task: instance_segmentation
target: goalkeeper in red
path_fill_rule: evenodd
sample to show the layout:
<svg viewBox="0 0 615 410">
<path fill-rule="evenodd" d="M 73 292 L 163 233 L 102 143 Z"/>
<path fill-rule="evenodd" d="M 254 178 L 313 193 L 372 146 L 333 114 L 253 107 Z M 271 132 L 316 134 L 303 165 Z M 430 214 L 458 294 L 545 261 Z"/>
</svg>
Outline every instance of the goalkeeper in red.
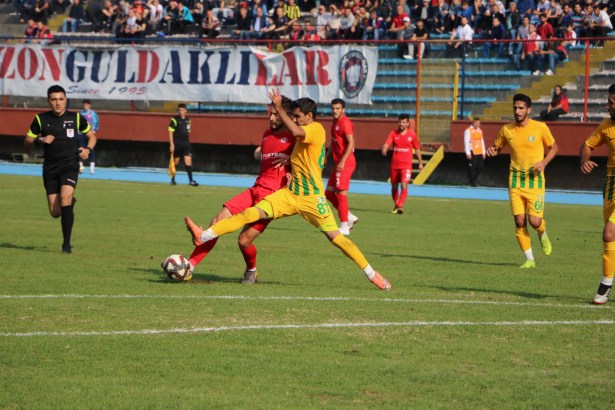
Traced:
<svg viewBox="0 0 615 410">
<path fill-rule="evenodd" d="M 580 147 L 580 169 L 585 174 L 589 174 L 598 165 L 590 160 L 592 151 L 602 145 L 606 144 L 608 148 L 607 174 L 604 187 L 603 208 L 604 227 L 603 232 L 602 279 L 593 300 L 593 304 L 606 304 L 611 293 L 615 271 L 615 83 L 608 88 L 607 109 L 611 118 L 603 120 L 598 127 Z"/>
<path fill-rule="evenodd" d="M 293 119 L 282 110 L 282 100 L 279 90 L 272 90 L 269 94 L 273 106 L 290 132 L 296 140 L 290 159 L 291 164 L 292 180 L 287 188 L 283 188 L 266 197 L 254 206 L 229 218 L 220 221 L 204 231 L 194 224 L 189 226 L 192 234 L 193 243 L 197 246 L 239 229 L 246 224 L 261 220 L 270 220 L 299 214 L 310 223 L 321 230 L 330 241 L 361 268 L 370 281 L 380 289 L 387 290 L 392 287 L 386 279 L 373 269 L 356 245 L 339 231 L 337 224 L 325 197 L 325 191 L 321 175 L 324 164 L 326 135 L 323 126 L 316 121 L 317 104 L 309 98 L 301 98 L 293 102 Z"/>
<path fill-rule="evenodd" d="M 261 144 L 255 153 L 255 157 L 261 160 L 261 167 L 260 172 L 253 186 L 224 203 L 222 210 L 211 220 L 210 225 L 241 212 L 257 203 L 263 198 L 279 189 L 287 184 L 287 178 L 290 174 L 290 167 L 281 166 L 281 162 L 290 156 L 295 141 L 282 122 L 275 108 L 271 107 L 269 122 L 270 128 L 264 132 Z M 246 264 L 242 284 L 255 284 L 258 275 L 256 266 L 257 250 L 253 243 L 256 238 L 265 230 L 271 220 L 267 219 L 253 222 L 245 226 L 238 238 L 238 244 Z M 196 246 L 190 257 L 190 276 L 198 264 L 204 259 L 217 243 L 217 238 Z M 282 96 L 281 109 L 290 112 L 292 100 Z M 188 229 L 195 229 L 192 221 L 186 216 L 185 221 Z"/>
<path fill-rule="evenodd" d="M 423 169 L 422 158 L 420 150 L 420 144 L 417 136 L 413 131 L 409 129 L 410 119 L 407 114 L 402 114 L 398 116 L 398 129 L 390 132 L 382 148 L 382 155 L 386 156 L 390 148 L 393 151 L 390 169 L 391 192 L 394 203 L 393 214 L 403 214 L 403 209 L 408 193 L 408 185 L 411 180 L 413 161 L 413 152 L 417 153 L 419 171 Z M 401 192 L 398 190 L 401 183 Z"/>
</svg>

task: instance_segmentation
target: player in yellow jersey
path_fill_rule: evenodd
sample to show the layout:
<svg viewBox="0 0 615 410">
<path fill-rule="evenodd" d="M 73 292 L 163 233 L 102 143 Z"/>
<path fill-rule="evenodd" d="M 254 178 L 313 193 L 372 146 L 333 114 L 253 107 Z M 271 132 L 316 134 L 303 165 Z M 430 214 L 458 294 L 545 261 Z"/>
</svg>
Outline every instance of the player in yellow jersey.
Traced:
<svg viewBox="0 0 615 410">
<path fill-rule="evenodd" d="M 516 94 L 513 98 L 513 111 L 515 122 L 502 127 L 496 138 L 494 146 L 487 148 L 487 156 L 497 156 L 504 147 L 509 146 L 511 156 L 509 182 L 509 197 L 516 228 L 516 238 L 521 249 L 525 253 L 526 260 L 519 268 L 535 268 L 536 264 L 532 252 L 530 236 L 527 227 L 528 222 L 538 233 L 544 255 L 550 255 L 552 251 L 552 245 L 546 233 L 546 223 L 543 218 L 545 201 L 545 185 L 544 170 L 557 153 L 558 149 L 555 140 L 546 124 L 530 119 L 532 102 L 529 96 L 522 94 Z"/>
<path fill-rule="evenodd" d="M 608 88 L 607 109 L 611 118 L 603 120 L 598 127 L 580 147 L 580 169 L 585 174 L 589 174 L 598 165 L 590 160 L 592 151 L 605 143 L 608 148 L 607 174 L 604 189 L 603 207 L 604 227 L 602 236 L 603 240 L 603 276 L 593 300 L 593 304 L 605 304 L 610 296 L 615 272 L 615 158 L 615 83 Z"/>
<path fill-rule="evenodd" d="M 275 219 L 299 214 L 310 223 L 321 230 L 330 241 L 361 268 L 372 283 L 382 290 L 388 290 L 392 287 L 387 280 L 373 269 L 359 249 L 352 241 L 340 233 L 325 196 L 325 190 L 322 178 L 322 170 L 324 165 L 326 133 L 322 125 L 316 121 L 317 104 L 309 98 L 301 98 L 293 102 L 293 119 L 284 111 L 281 105 L 282 100 L 279 90 L 272 90 L 268 93 L 273 106 L 289 131 L 297 139 L 290 158 L 292 179 L 287 188 L 283 188 L 267 196 L 253 207 L 214 224 L 205 231 L 187 218 L 187 226 L 192 235 L 193 242 L 195 246 L 239 229 L 246 224 L 263 219 Z"/>
</svg>

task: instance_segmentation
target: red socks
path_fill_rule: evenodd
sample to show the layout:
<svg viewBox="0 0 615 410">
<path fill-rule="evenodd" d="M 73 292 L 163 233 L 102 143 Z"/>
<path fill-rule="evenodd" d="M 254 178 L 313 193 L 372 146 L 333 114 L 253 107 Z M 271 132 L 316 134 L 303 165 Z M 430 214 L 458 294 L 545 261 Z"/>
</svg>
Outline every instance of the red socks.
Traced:
<svg viewBox="0 0 615 410">
<path fill-rule="evenodd" d="M 200 245 L 195 247 L 189 259 L 189 261 L 193 268 L 197 266 L 208 254 L 214 247 L 216 245 L 218 238 L 214 239 L 206 242 Z"/>
</svg>

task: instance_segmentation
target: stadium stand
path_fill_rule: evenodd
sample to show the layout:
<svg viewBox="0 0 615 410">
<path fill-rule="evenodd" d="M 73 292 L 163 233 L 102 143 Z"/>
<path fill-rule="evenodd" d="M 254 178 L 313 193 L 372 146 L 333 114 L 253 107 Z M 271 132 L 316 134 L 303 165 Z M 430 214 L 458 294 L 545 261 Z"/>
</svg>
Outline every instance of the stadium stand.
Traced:
<svg viewBox="0 0 615 410">
<path fill-rule="evenodd" d="M 347 111 L 349 115 L 367 117 L 395 117 L 402 111 L 416 117 L 417 102 L 420 106 L 420 130 L 423 141 L 439 142 L 447 139 L 449 131 L 448 122 L 454 117 L 453 112 L 456 106 L 458 116 L 467 117 L 478 115 L 486 119 L 510 119 L 510 97 L 517 92 L 526 92 L 537 101 L 537 113 L 548 104 L 550 91 L 555 84 L 564 84 L 570 99 L 570 113 L 560 118 L 564 120 L 578 120 L 583 112 L 584 96 L 584 46 L 574 46 L 569 50 L 568 59 L 556 65 L 555 76 L 532 76 L 527 67 L 517 71 L 509 58 L 483 58 L 482 47 L 477 42 L 467 50 L 465 61 L 447 56 L 446 43 L 453 25 L 444 21 L 437 24 L 443 33 L 432 31 L 431 36 L 434 40 L 422 61 L 418 78 L 416 60 L 402 58 L 397 45 L 388 43 L 378 45 L 379 65 L 371 105 L 350 105 Z M 612 83 L 615 63 L 607 60 L 615 58 L 615 41 L 610 41 L 602 48 L 591 48 L 592 76 L 590 80 L 590 120 L 601 118 L 605 85 Z M 78 33 L 67 33 L 61 36 L 56 35 L 63 43 L 106 47 L 117 44 L 108 32 L 92 33 L 93 26 L 85 23 Z M 266 108 L 261 105 L 234 103 L 213 104 L 207 101 L 196 101 L 189 104 L 190 109 L 198 112 L 250 114 L 263 114 Z M 98 109 L 163 111 L 173 112 L 178 102 L 148 101 L 107 101 L 98 103 Z M 0 35 L 21 37 L 25 26 L 19 22 L 20 16 L 12 15 L 12 4 L 0 4 Z M 15 106 L 33 107 L 46 106 L 42 99 L 9 97 L 9 104 Z M 47 26 L 53 31 L 57 31 L 68 14 L 68 9 L 50 16 Z M 193 30 L 184 34 L 174 34 L 172 39 L 179 45 L 195 40 L 195 34 Z M 220 38 L 230 37 L 234 28 L 232 22 L 224 20 L 221 25 Z M 318 18 L 307 11 L 302 9 L 300 22 L 316 23 Z M 413 7 L 415 2 L 409 2 L 411 7 L 408 11 L 413 21 L 426 13 Z M 159 38 L 164 32 L 149 33 L 149 38 Z M 458 83 L 459 89 L 455 89 L 455 75 L 464 76 Z M 474 38 L 481 38 L 478 26 Z M 269 6 L 269 14 L 273 14 L 273 8 Z M 426 14 L 437 11 L 433 8 Z M 358 27 L 366 22 L 361 20 Z M 359 7 L 354 12 L 361 13 Z M 322 109 L 328 111 L 326 104 Z"/>
</svg>

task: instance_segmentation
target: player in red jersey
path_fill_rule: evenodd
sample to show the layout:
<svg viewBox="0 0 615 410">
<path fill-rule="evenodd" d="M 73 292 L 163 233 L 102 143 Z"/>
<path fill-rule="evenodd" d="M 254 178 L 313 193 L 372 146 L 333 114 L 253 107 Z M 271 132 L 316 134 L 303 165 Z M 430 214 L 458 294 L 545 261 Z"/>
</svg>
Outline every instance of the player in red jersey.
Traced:
<svg viewBox="0 0 615 410">
<path fill-rule="evenodd" d="M 271 105 L 269 122 L 271 127 L 264 132 L 260 147 L 255 152 L 255 158 L 261 160 L 261 170 L 253 186 L 224 203 L 222 210 L 211 220 L 210 226 L 219 221 L 241 212 L 257 203 L 263 198 L 284 186 L 286 186 L 290 169 L 280 165 L 292 152 L 295 140 L 286 128 L 275 109 Z M 240 234 L 238 240 L 238 244 L 246 263 L 246 269 L 241 283 L 248 284 L 255 283 L 257 278 L 256 261 L 257 252 L 253 242 L 266 228 L 271 219 L 265 219 L 246 225 Z M 192 273 L 197 265 L 203 260 L 216 244 L 217 238 L 195 247 L 190 257 L 190 272 Z M 282 105 L 285 111 L 291 112 L 291 100 L 284 96 Z M 186 225 L 193 224 L 189 217 L 185 217 Z"/>
<path fill-rule="evenodd" d="M 345 114 L 345 100 L 337 98 L 331 101 L 331 108 L 333 120 L 331 127 L 331 143 L 326 155 L 326 160 L 332 155 L 334 163 L 334 168 L 328 181 L 325 195 L 327 199 L 338 211 L 340 222 L 339 232 L 345 235 L 349 235 L 350 231 L 354 224 L 358 222 L 358 218 L 349 211 L 348 199 L 347 196 L 351 178 L 356 166 L 356 162 L 354 154 L 354 130 L 352 122 Z"/>
<path fill-rule="evenodd" d="M 398 115 L 398 129 L 390 132 L 382 148 L 382 155 L 386 156 L 390 147 L 393 151 L 390 170 L 390 177 L 392 188 L 392 196 L 395 206 L 392 213 L 403 214 L 403 207 L 407 197 L 408 191 L 408 184 L 411 179 L 412 170 L 413 150 L 416 151 L 419 163 L 418 169 L 422 170 L 423 166 L 418 137 L 413 131 L 409 129 L 410 121 L 409 115 L 404 114 Z M 398 187 L 401 182 L 401 192 L 398 191 Z"/>
</svg>

